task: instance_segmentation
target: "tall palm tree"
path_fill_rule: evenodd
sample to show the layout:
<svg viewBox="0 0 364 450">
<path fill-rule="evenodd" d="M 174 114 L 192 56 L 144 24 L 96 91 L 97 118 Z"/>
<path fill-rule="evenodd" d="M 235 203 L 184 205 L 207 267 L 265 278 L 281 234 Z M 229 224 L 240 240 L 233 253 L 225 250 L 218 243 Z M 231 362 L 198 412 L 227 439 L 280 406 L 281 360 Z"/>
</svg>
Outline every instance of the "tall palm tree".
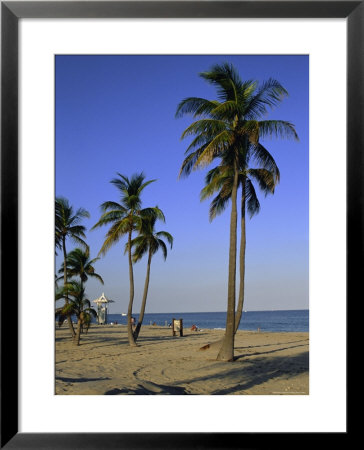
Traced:
<svg viewBox="0 0 364 450">
<path fill-rule="evenodd" d="M 55 246 L 63 251 L 64 260 L 63 265 L 66 269 L 64 272 L 64 286 L 67 286 L 67 259 L 66 242 L 67 238 L 87 249 L 88 249 L 88 246 L 84 240 L 85 238 L 85 232 L 86 228 L 82 225 L 80 223 L 82 219 L 91 217 L 86 209 L 80 208 L 75 212 L 67 199 L 63 197 L 57 197 L 55 201 Z M 70 316 L 68 318 L 68 322 L 72 337 L 75 337 L 75 333 Z M 66 294 L 65 299 L 65 303 L 68 304 L 68 298 Z"/>
<path fill-rule="evenodd" d="M 208 100 L 203 98 L 191 97 L 182 100 L 177 108 L 176 116 L 180 117 L 186 114 L 192 114 L 196 120 L 183 132 L 182 139 L 191 136 L 195 137 L 187 148 L 185 157 L 179 175 L 189 175 L 192 169 L 205 167 L 216 158 L 223 158 L 226 164 L 230 165 L 232 170 L 230 234 L 226 334 L 217 357 L 218 360 L 230 361 L 234 359 L 236 264 L 237 230 L 237 194 L 239 174 L 239 158 L 246 158 L 249 143 L 258 146 L 260 138 L 273 135 L 281 137 L 291 137 L 297 139 L 297 135 L 294 127 L 290 122 L 278 120 L 257 120 L 267 112 L 267 107 L 272 107 L 279 103 L 287 93 L 278 81 L 270 79 L 260 86 L 252 80 L 242 81 L 237 71 L 232 65 L 225 63 L 221 65 L 214 65 L 210 71 L 201 73 L 201 77 L 217 89 L 217 100 Z"/>
<path fill-rule="evenodd" d="M 239 326 L 242 314 L 244 302 L 245 261 L 246 239 L 246 210 L 251 218 L 255 215 L 259 213 L 260 205 L 256 192 L 253 181 L 257 183 L 264 195 L 273 194 L 276 186 L 279 182 L 280 176 L 279 170 L 273 158 L 268 151 L 259 144 L 261 154 L 258 153 L 257 147 L 249 143 L 245 161 L 239 157 L 239 168 L 238 184 L 241 188 L 241 229 L 240 252 L 239 264 L 240 270 L 240 283 L 238 301 L 235 317 L 235 334 Z M 209 216 L 211 221 L 225 210 L 231 197 L 232 186 L 233 182 L 233 174 L 230 166 L 226 165 L 222 162 L 220 165 L 208 172 L 205 179 L 206 185 L 201 192 L 200 199 L 204 200 L 217 192 L 211 204 Z M 254 159 L 256 163 L 260 163 L 262 167 L 253 169 L 248 167 L 250 159 Z"/>
<path fill-rule="evenodd" d="M 147 208 L 141 209 L 141 194 L 145 187 L 157 180 L 151 180 L 144 182 L 145 176 L 143 173 L 132 175 L 131 179 L 117 172 L 118 177 L 111 180 L 111 183 L 118 189 L 120 196 L 120 203 L 109 201 L 104 202 L 101 206 L 102 215 L 99 220 L 92 228 L 93 229 L 106 225 L 111 225 L 108 231 L 104 242 L 98 254 L 103 255 L 125 235 L 127 236 L 129 271 L 130 292 L 128 310 L 128 321 L 127 325 L 129 345 L 136 346 L 131 321 L 134 296 L 134 281 L 132 255 L 131 248 L 132 234 L 140 225 L 142 218 L 148 216 L 163 217 L 161 211 L 157 208 Z"/>
<path fill-rule="evenodd" d="M 68 253 L 66 260 L 68 276 L 70 278 L 77 276 L 80 280 L 82 286 L 87 281 L 89 277 L 97 279 L 103 284 L 105 284 L 101 276 L 95 272 L 94 263 L 101 258 L 90 259 L 90 252 L 88 248 L 84 250 L 80 248 L 76 248 Z M 59 271 L 60 274 L 64 274 L 64 265 L 63 263 Z"/>
<path fill-rule="evenodd" d="M 173 238 L 171 234 L 165 231 L 156 232 L 155 229 L 156 217 L 148 217 L 143 219 L 139 230 L 139 235 L 131 241 L 131 245 L 134 249 L 133 256 L 133 262 L 139 261 L 144 255 L 148 254 L 147 269 L 141 308 L 134 334 L 135 341 L 138 339 L 144 316 L 148 291 L 149 285 L 151 263 L 153 255 L 157 253 L 158 249 L 162 251 L 165 261 L 167 257 L 167 247 L 163 239 L 163 238 L 167 240 L 171 248 L 173 244 Z"/>
<path fill-rule="evenodd" d="M 81 282 L 71 281 L 64 286 L 56 293 L 56 300 L 63 298 L 67 298 L 69 302 L 64 304 L 62 308 L 56 309 L 56 316 L 60 325 L 67 315 L 67 317 L 71 315 L 76 315 L 77 319 L 77 329 L 74 341 L 74 344 L 78 346 L 80 342 L 81 329 L 84 324 L 88 328 L 92 317 L 96 317 L 97 315 L 96 310 L 92 308 L 89 300 L 85 296 L 85 289 Z"/>
</svg>

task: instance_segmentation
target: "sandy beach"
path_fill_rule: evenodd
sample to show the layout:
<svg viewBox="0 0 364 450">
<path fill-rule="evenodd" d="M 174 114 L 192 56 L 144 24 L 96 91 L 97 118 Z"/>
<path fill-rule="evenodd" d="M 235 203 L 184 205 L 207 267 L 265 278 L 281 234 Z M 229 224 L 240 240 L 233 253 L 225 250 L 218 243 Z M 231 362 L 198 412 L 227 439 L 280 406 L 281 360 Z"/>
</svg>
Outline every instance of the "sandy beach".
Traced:
<svg viewBox="0 0 364 450">
<path fill-rule="evenodd" d="M 241 331 L 236 334 L 235 349 L 235 361 L 229 363 L 215 361 L 217 349 L 199 350 L 205 344 L 216 341 L 223 336 L 224 330 L 205 330 L 196 332 L 184 330 L 184 337 L 173 337 L 171 329 L 164 327 L 146 326 L 142 328 L 137 347 L 128 347 L 126 327 L 121 325 L 94 326 L 89 329 L 88 335 L 82 335 L 80 346 L 74 346 L 70 340 L 68 328 L 56 329 L 55 366 L 55 393 L 59 395 L 117 395 L 121 394 L 158 395 L 202 394 L 223 395 L 229 394 L 264 395 L 307 395 L 309 391 L 309 333 L 272 333 Z"/>
</svg>

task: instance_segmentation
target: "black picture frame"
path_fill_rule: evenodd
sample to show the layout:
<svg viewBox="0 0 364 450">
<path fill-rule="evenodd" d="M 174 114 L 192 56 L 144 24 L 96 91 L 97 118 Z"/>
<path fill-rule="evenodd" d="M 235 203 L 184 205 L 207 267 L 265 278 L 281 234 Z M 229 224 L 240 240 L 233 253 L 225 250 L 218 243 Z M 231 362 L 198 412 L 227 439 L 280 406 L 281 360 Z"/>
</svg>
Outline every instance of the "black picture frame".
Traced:
<svg viewBox="0 0 364 450">
<path fill-rule="evenodd" d="M 1 448 L 12 449 L 116 449 L 163 448 L 188 449 L 260 448 L 263 440 L 272 446 L 273 440 L 279 441 L 279 447 L 286 447 L 298 437 L 293 434 L 217 433 L 157 433 L 68 433 L 64 434 L 34 433 L 18 433 L 18 324 L 5 318 L 17 316 L 18 280 L 18 53 L 18 20 L 24 18 L 238 18 L 347 18 L 347 252 L 347 293 L 346 306 L 362 289 L 360 285 L 364 268 L 363 259 L 363 218 L 364 188 L 363 184 L 364 112 L 364 1 L 238 1 L 95 1 L 89 2 L 1 1 L 1 233 L 1 443 Z M 302 443 L 311 436 L 309 432 L 300 437 Z M 337 433 L 347 439 L 349 429 L 346 433 Z"/>
</svg>

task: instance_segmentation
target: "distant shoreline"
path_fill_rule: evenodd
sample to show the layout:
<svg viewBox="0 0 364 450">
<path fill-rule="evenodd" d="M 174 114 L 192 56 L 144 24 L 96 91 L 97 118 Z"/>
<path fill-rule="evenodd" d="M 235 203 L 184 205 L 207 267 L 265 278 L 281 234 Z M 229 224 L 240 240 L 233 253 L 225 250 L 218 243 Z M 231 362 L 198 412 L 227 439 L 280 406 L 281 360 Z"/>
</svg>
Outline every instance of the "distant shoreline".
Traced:
<svg viewBox="0 0 364 450">
<path fill-rule="evenodd" d="M 255 330 L 260 329 L 267 332 L 309 332 L 309 310 L 277 310 L 273 311 L 244 311 L 239 326 L 239 330 Z M 169 325 L 173 319 L 182 319 L 184 327 L 188 328 L 194 325 L 199 328 L 214 329 L 225 329 L 226 325 L 226 312 L 173 312 L 169 313 L 145 313 L 143 322 L 145 326 L 155 324 L 165 326 Z M 112 313 L 108 315 L 108 323 L 113 322 L 127 324 L 127 316 L 123 316 L 119 313 Z M 140 314 L 133 312 L 133 316 L 137 322 Z"/>
<path fill-rule="evenodd" d="M 151 312 L 147 311 L 146 314 L 168 314 L 172 315 L 189 314 L 200 314 L 213 313 L 217 313 L 226 314 L 226 311 L 203 311 L 175 312 Z M 298 311 L 309 311 L 309 308 L 304 308 L 302 309 L 279 309 L 257 310 L 245 310 L 242 312 L 283 312 L 287 311 L 291 312 Z M 123 314 L 120 312 L 110 312 L 110 314 Z M 133 316 L 134 315 L 138 313 L 133 312 Z"/>
</svg>

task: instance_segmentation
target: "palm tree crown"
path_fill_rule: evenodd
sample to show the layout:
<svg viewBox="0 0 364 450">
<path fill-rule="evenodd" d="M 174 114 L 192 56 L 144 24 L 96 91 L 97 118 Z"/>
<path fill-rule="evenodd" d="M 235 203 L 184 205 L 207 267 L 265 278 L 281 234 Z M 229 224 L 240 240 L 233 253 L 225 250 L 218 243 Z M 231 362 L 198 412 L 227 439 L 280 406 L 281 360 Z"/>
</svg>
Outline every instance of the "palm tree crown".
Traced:
<svg viewBox="0 0 364 450">
<path fill-rule="evenodd" d="M 75 276 L 79 276 L 82 284 L 88 280 L 88 277 L 97 278 L 103 285 L 104 282 L 101 276 L 95 272 L 94 263 L 100 259 L 98 258 L 90 259 L 89 249 L 84 250 L 80 248 L 76 248 L 68 253 L 66 260 L 66 264 L 68 275 L 70 278 Z M 64 265 L 63 263 L 58 273 L 64 273 Z"/>
<path fill-rule="evenodd" d="M 86 238 L 85 234 L 86 228 L 80 224 L 82 219 L 90 217 L 89 213 L 84 208 L 80 208 L 75 212 L 67 199 L 63 197 L 57 197 L 55 203 L 55 239 L 56 247 L 63 249 L 66 238 L 68 237 L 76 243 L 86 248 L 88 247 L 84 239 Z"/>
<path fill-rule="evenodd" d="M 102 216 L 96 224 L 91 229 L 95 229 L 104 225 L 111 225 L 99 253 L 103 255 L 125 235 L 132 232 L 140 225 L 142 217 L 150 216 L 163 217 L 162 212 L 157 208 L 147 208 L 141 209 L 141 194 L 145 187 L 156 180 L 151 180 L 144 182 L 145 176 L 143 173 L 133 175 L 130 179 L 122 174 L 118 173 L 118 178 L 111 179 L 111 183 L 119 190 L 120 196 L 120 203 L 109 201 L 104 202 L 101 206 Z"/>
<path fill-rule="evenodd" d="M 253 159 L 257 152 L 256 145 L 248 144 L 248 150 L 243 158 L 239 157 L 238 187 L 241 186 L 244 197 L 244 201 L 242 207 L 246 208 L 251 218 L 260 211 L 260 205 L 254 185 L 253 181 L 257 183 L 264 195 L 273 194 L 280 179 L 280 175 L 279 170 L 273 158 L 268 151 L 264 149 L 264 158 L 256 158 L 264 167 L 256 168 L 249 168 L 250 159 Z M 231 197 L 234 178 L 234 173 L 233 168 L 223 160 L 220 164 L 208 172 L 205 178 L 205 185 L 200 194 L 201 201 L 206 199 L 217 192 L 211 203 L 210 208 L 209 217 L 211 221 L 225 210 Z M 261 147 L 259 143 L 258 147 Z"/>
<path fill-rule="evenodd" d="M 155 229 L 156 217 L 146 217 L 141 223 L 139 230 L 139 235 L 131 241 L 131 245 L 134 249 L 133 256 L 133 262 L 139 261 L 145 254 L 150 253 L 151 256 L 158 252 L 160 248 L 162 252 L 165 260 L 167 257 L 167 247 L 162 238 L 166 239 L 172 249 L 173 243 L 173 238 L 171 234 L 165 231 L 156 232 Z M 128 243 L 126 246 L 126 252 L 127 250 Z"/>
<path fill-rule="evenodd" d="M 56 310 L 60 315 L 73 314 L 78 318 L 83 311 L 89 312 L 96 317 L 97 313 L 91 306 L 90 302 L 85 296 L 85 289 L 83 285 L 77 281 L 73 280 L 66 284 L 68 285 L 62 287 L 56 291 L 56 300 L 65 299 L 66 295 L 70 302 L 62 307 Z"/>
<path fill-rule="evenodd" d="M 64 298 L 68 300 L 68 302 L 60 308 L 56 309 L 56 318 L 58 318 L 58 324 L 61 325 L 66 318 L 70 320 L 71 315 L 76 315 L 78 321 L 77 326 L 77 332 L 74 341 L 74 345 L 79 345 L 80 339 L 81 329 L 84 325 L 88 328 L 91 322 L 91 317 L 97 317 L 97 313 L 94 308 L 91 307 L 91 303 L 85 296 L 85 289 L 83 286 L 82 282 L 72 280 L 56 292 L 56 300 Z"/>
<path fill-rule="evenodd" d="M 268 136 L 284 137 L 298 139 L 294 126 L 290 122 L 279 120 L 257 120 L 267 112 L 267 107 L 272 107 L 278 104 L 288 94 L 278 81 L 271 79 L 265 82 L 259 87 L 256 81 L 249 80 L 243 82 L 232 65 L 226 63 L 213 66 L 210 72 L 201 72 L 200 76 L 208 82 L 216 87 L 218 100 L 211 100 L 195 97 L 189 97 L 180 102 L 177 108 L 176 117 L 181 117 L 186 114 L 192 114 L 196 120 L 183 132 L 182 139 L 191 136 L 195 136 L 186 151 L 187 156 L 183 162 L 180 172 L 180 176 L 189 174 L 192 169 L 207 166 L 215 157 L 223 157 L 233 159 L 240 153 L 245 154 L 249 142 L 256 146 L 256 156 L 259 157 L 259 139 Z"/>
</svg>

